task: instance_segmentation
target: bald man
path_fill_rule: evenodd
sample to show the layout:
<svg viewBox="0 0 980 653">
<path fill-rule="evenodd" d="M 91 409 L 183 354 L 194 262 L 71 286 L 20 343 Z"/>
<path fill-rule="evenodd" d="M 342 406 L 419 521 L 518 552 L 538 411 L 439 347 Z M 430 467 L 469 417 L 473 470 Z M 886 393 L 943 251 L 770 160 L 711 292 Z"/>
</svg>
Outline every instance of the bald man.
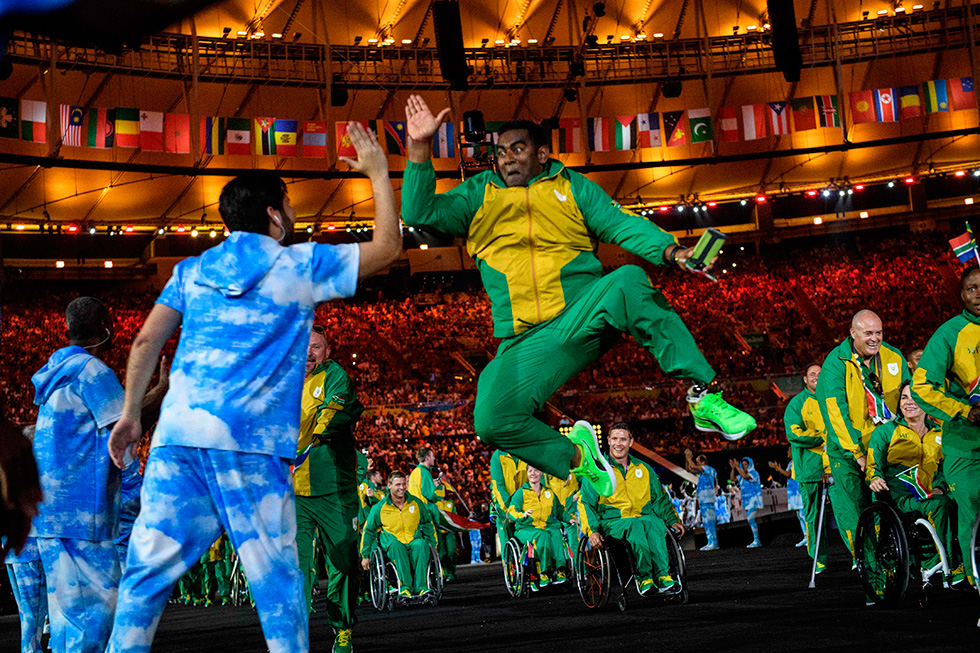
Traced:
<svg viewBox="0 0 980 653">
<path fill-rule="evenodd" d="M 863 480 L 866 466 L 866 452 L 872 431 L 878 426 L 896 419 L 901 386 L 910 381 L 909 368 L 901 352 L 883 341 L 882 323 L 878 315 L 864 308 L 856 313 L 852 319 L 849 336 L 827 355 L 820 372 L 816 392 L 827 435 L 827 452 L 834 481 L 829 493 L 834 513 L 842 538 L 854 557 L 854 538 L 860 513 L 870 504 L 869 492 Z"/>
</svg>

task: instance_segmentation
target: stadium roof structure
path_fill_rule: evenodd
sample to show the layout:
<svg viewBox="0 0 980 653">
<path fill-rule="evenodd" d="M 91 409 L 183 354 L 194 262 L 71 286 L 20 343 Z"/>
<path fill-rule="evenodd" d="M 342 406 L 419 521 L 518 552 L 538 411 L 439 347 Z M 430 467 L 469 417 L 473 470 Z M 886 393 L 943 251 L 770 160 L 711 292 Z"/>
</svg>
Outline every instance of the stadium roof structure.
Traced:
<svg viewBox="0 0 980 653">
<path fill-rule="evenodd" d="M 577 0 L 468 0 L 459 3 L 466 90 L 451 90 L 440 64 L 432 0 L 236 0 L 214 3 L 186 0 L 197 9 L 178 22 L 137 39 L 113 35 L 113 22 L 90 10 L 98 0 L 78 0 L 76 37 L 51 37 L 26 30 L 13 32 L 5 54 L 13 69 L 0 70 L 0 97 L 47 103 L 47 143 L 0 137 L 0 232 L 133 228 L 133 232 L 220 227 L 216 203 L 222 185 L 239 170 L 270 167 L 287 179 L 301 229 L 368 227 L 374 212 L 369 183 L 337 162 L 335 123 L 350 120 L 400 121 L 407 95 L 418 92 L 435 108 L 451 106 L 457 127 L 465 111 L 481 110 L 485 119 L 578 120 L 578 151 L 553 155 L 589 175 L 622 204 L 657 214 L 701 208 L 699 218 L 685 223 L 675 216 L 671 227 L 682 231 L 712 225 L 710 205 L 740 206 L 719 223 L 757 231 L 809 221 L 811 214 L 857 217 L 857 204 L 810 211 L 788 202 L 758 214 L 759 198 L 844 192 L 964 172 L 968 183 L 980 161 L 977 108 L 928 112 L 906 120 L 857 122 L 847 99 L 857 92 L 917 87 L 917 101 L 925 82 L 976 77 L 980 3 L 948 0 L 928 4 L 797 0 L 793 3 L 802 64 L 799 82 L 786 82 L 773 55 L 773 30 L 765 1 L 621 0 L 606 3 Z M 324 157 L 170 153 L 118 147 L 104 149 L 67 145 L 60 136 L 60 104 L 80 108 L 86 122 L 91 108 L 127 107 L 190 116 L 192 153 L 202 149 L 197 123 L 205 117 L 274 118 L 327 123 Z M 646 147 L 589 146 L 588 119 L 608 118 L 601 128 L 611 136 L 620 117 L 682 111 L 681 120 L 706 115 L 713 139 L 672 147 Z M 785 102 L 836 95 L 839 120 L 825 127 L 787 130 L 748 140 L 743 107 Z M 920 197 L 918 207 L 911 187 L 894 207 L 908 219 L 925 207 L 961 205 L 979 189 L 966 184 L 953 198 Z M 466 162 L 450 157 L 435 160 L 441 192 L 458 183 Z M 405 158 L 390 156 L 396 190 Z M 722 138 L 733 113 L 735 141 Z"/>
</svg>

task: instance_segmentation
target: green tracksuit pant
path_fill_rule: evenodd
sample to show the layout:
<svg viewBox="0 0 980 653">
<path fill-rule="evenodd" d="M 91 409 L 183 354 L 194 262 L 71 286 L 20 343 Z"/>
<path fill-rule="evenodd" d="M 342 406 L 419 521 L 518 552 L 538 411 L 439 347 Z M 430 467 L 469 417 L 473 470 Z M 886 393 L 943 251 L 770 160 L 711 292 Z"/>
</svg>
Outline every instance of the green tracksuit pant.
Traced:
<svg viewBox="0 0 980 653">
<path fill-rule="evenodd" d="M 956 550 L 953 524 L 954 520 L 954 507 L 951 499 L 945 495 L 937 495 L 921 501 L 916 501 L 910 496 L 890 485 L 891 493 L 899 510 L 904 513 L 919 512 L 933 525 L 946 550 L 949 561 L 950 568 L 954 569 L 960 565 L 960 552 Z M 924 568 L 930 568 L 939 562 L 939 556 L 937 552 L 921 563 Z"/>
<path fill-rule="evenodd" d="M 207 562 L 204 557 L 191 567 L 180 579 L 178 583 L 181 601 L 188 605 L 199 605 L 204 602 L 203 589 L 204 579 Z"/>
<path fill-rule="evenodd" d="M 666 542 L 666 528 L 661 519 L 654 517 L 641 517 L 637 518 L 626 518 L 602 521 L 600 526 L 603 533 L 611 537 L 629 542 L 634 554 L 638 580 L 656 579 L 670 574 L 669 559 Z"/>
<path fill-rule="evenodd" d="M 310 497 L 296 496 L 297 530 L 296 538 L 300 568 L 306 577 L 305 594 L 308 604 L 308 609 L 312 610 L 312 590 L 316 572 L 316 534 L 319 533 L 319 543 L 325 552 L 327 573 L 326 610 L 328 622 L 336 629 L 350 629 L 356 622 L 355 612 L 360 574 L 358 547 L 358 535 L 355 524 L 359 504 L 356 489 L 349 492 Z"/>
<path fill-rule="evenodd" d="M 589 285 L 557 316 L 501 343 L 495 357 L 480 375 L 474 412 L 476 434 L 487 445 L 507 452 L 549 474 L 563 479 L 569 475 L 574 448 L 569 440 L 534 416 L 549 398 L 570 379 L 612 347 L 623 333 L 628 333 L 655 358 L 664 372 L 673 377 L 704 383 L 712 381 L 714 374 L 685 325 L 660 291 L 652 286 L 645 272 L 637 266 L 627 265 L 619 268 Z"/>
<path fill-rule="evenodd" d="M 380 537 L 380 544 L 386 555 L 394 565 L 400 581 L 402 589 L 407 589 L 414 595 L 418 595 L 428 589 L 428 570 L 430 553 L 429 542 L 423 538 L 417 537 L 407 545 L 400 542 L 397 538 L 386 531 L 382 530 Z"/>
<path fill-rule="evenodd" d="M 946 453 L 943 463 L 944 476 L 949 489 L 949 496 L 957 506 L 957 531 L 962 559 L 968 574 L 973 575 L 972 564 L 971 540 L 973 524 L 980 509 L 980 459 L 965 458 Z M 980 587 L 979 579 L 973 577 L 974 587 Z"/>
<path fill-rule="evenodd" d="M 805 533 L 808 552 L 812 559 L 816 545 L 817 525 L 819 517 L 821 494 L 821 482 L 798 482 L 802 502 L 805 527 Z M 826 535 L 829 521 L 825 512 L 824 520 L 819 547 L 819 554 L 818 561 L 822 564 L 826 564 L 828 552 L 828 547 Z"/>
<path fill-rule="evenodd" d="M 229 540 L 225 539 L 222 544 L 222 559 L 215 562 L 215 580 L 217 588 L 217 594 L 216 598 L 222 602 L 231 602 L 231 587 L 232 571 L 234 563 L 233 555 L 235 551 Z"/>
<path fill-rule="evenodd" d="M 446 581 L 455 579 L 457 571 L 458 545 L 456 533 L 440 530 L 437 534 L 438 538 L 438 544 L 437 548 L 443 568 Z"/>
<path fill-rule="evenodd" d="M 533 555 L 540 572 L 553 578 L 554 572 L 563 567 L 567 568 L 569 564 L 564 549 L 564 542 L 560 528 L 555 526 L 542 529 L 531 527 L 519 528 L 515 529 L 515 536 L 522 545 L 526 546 L 528 542 L 533 542 Z"/>
<path fill-rule="evenodd" d="M 828 453 L 834 484 L 830 487 L 829 495 L 834 514 L 842 539 L 854 558 L 855 552 L 854 543 L 858 522 L 861 514 L 870 504 L 870 492 L 864 479 L 864 474 L 853 457 L 840 456 L 835 453 Z"/>
</svg>

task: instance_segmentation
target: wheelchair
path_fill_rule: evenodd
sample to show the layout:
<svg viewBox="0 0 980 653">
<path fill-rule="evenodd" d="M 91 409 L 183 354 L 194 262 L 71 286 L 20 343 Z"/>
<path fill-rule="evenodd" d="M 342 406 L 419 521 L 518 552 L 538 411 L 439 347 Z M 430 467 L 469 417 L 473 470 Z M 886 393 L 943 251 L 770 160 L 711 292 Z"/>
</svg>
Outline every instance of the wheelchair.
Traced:
<svg viewBox="0 0 980 653">
<path fill-rule="evenodd" d="M 669 604 L 684 604 L 688 602 L 688 591 L 686 585 L 686 557 L 674 532 L 668 528 L 666 538 L 670 573 L 678 583 L 668 592 L 661 593 L 654 591 L 641 592 L 632 548 L 628 541 L 604 537 L 604 545 L 600 548 L 592 547 L 587 537 L 581 538 L 576 559 L 576 577 L 579 594 L 588 609 L 599 609 L 605 607 L 614 589 L 619 591 L 617 606 L 621 612 L 628 608 L 628 587 L 632 582 L 638 594 L 644 599 L 654 595 Z"/>
<path fill-rule="evenodd" d="M 430 592 L 418 597 L 406 597 L 400 596 L 402 585 L 395 565 L 388 559 L 380 545 L 375 548 L 370 557 L 369 584 L 371 603 L 379 612 L 391 611 L 394 606 L 421 605 L 436 606 L 442 597 L 444 585 L 443 569 L 436 548 L 429 543 L 429 561 L 427 573 L 427 585 Z"/>
<path fill-rule="evenodd" d="M 531 584 L 537 581 L 537 571 L 532 551 L 529 545 L 523 544 L 515 537 L 511 537 L 505 544 L 501 557 L 505 585 L 509 595 L 513 598 L 519 598 L 527 595 L 530 591 Z M 575 585 L 575 571 L 567 534 L 564 528 L 562 528 L 563 542 L 568 560 L 568 577 L 564 584 L 570 587 Z"/>
<path fill-rule="evenodd" d="M 918 602 L 923 608 L 928 605 L 931 593 L 935 588 L 933 578 L 939 573 L 943 588 L 948 586 L 950 571 L 948 554 L 933 525 L 919 513 L 903 513 L 897 510 L 890 498 L 882 498 L 878 499 L 861 514 L 855 536 L 856 562 L 865 592 L 875 604 L 892 605 L 901 602 L 905 597 L 911 584 L 920 586 Z M 927 569 L 921 568 L 921 562 L 930 557 L 934 551 L 939 554 L 939 563 Z"/>
</svg>

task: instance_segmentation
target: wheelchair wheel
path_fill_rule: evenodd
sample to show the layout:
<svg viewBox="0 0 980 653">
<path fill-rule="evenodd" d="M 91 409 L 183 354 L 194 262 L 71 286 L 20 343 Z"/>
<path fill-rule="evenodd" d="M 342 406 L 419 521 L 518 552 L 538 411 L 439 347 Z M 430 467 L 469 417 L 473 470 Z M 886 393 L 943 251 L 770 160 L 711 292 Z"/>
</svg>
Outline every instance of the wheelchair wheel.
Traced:
<svg viewBox="0 0 980 653">
<path fill-rule="evenodd" d="M 877 604 L 892 604 L 902 600 L 907 590 L 910 574 L 908 541 L 899 516 L 891 506 L 878 500 L 862 513 L 858 524 L 855 543 L 857 565 L 866 595 Z"/>
<path fill-rule="evenodd" d="M 670 572 L 677 583 L 676 589 L 665 593 L 661 595 L 666 603 L 677 604 L 686 604 L 688 601 L 688 593 L 685 576 L 686 572 L 686 561 L 683 551 L 677 538 L 673 531 L 668 528 L 666 538 Z"/>
<path fill-rule="evenodd" d="M 433 607 L 438 604 L 442 597 L 444 585 L 444 576 L 440 558 L 437 549 L 430 544 L 430 556 L 428 568 L 428 579 L 427 577 L 428 588 L 433 592 L 431 603 Z"/>
<path fill-rule="evenodd" d="M 372 605 L 379 611 L 384 611 L 391 608 L 390 596 L 388 589 L 388 581 L 387 572 L 388 562 L 382 550 L 379 546 L 371 553 L 370 560 L 370 593 Z"/>
<path fill-rule="evenodd" d="M 523 548 L 515 538 L 511 538 L 506 542 L 502 558 L 502 564 L 506 589 L 512 598 L 518 598 L 524 594 L 526 587 L 526 580 L 525 569 L 523 561 Z"/>
<path fill-rule="evenodd" d="M 608 552 L 605 548 L 594 548 L 590 546 L 588 537 L 584 537 L 580 540 L 575 563 L 575 576 L 580 596 L 588 609 L 600 609 L 604 607 L 609 599 L 612 570 Z"/>
</svg>

